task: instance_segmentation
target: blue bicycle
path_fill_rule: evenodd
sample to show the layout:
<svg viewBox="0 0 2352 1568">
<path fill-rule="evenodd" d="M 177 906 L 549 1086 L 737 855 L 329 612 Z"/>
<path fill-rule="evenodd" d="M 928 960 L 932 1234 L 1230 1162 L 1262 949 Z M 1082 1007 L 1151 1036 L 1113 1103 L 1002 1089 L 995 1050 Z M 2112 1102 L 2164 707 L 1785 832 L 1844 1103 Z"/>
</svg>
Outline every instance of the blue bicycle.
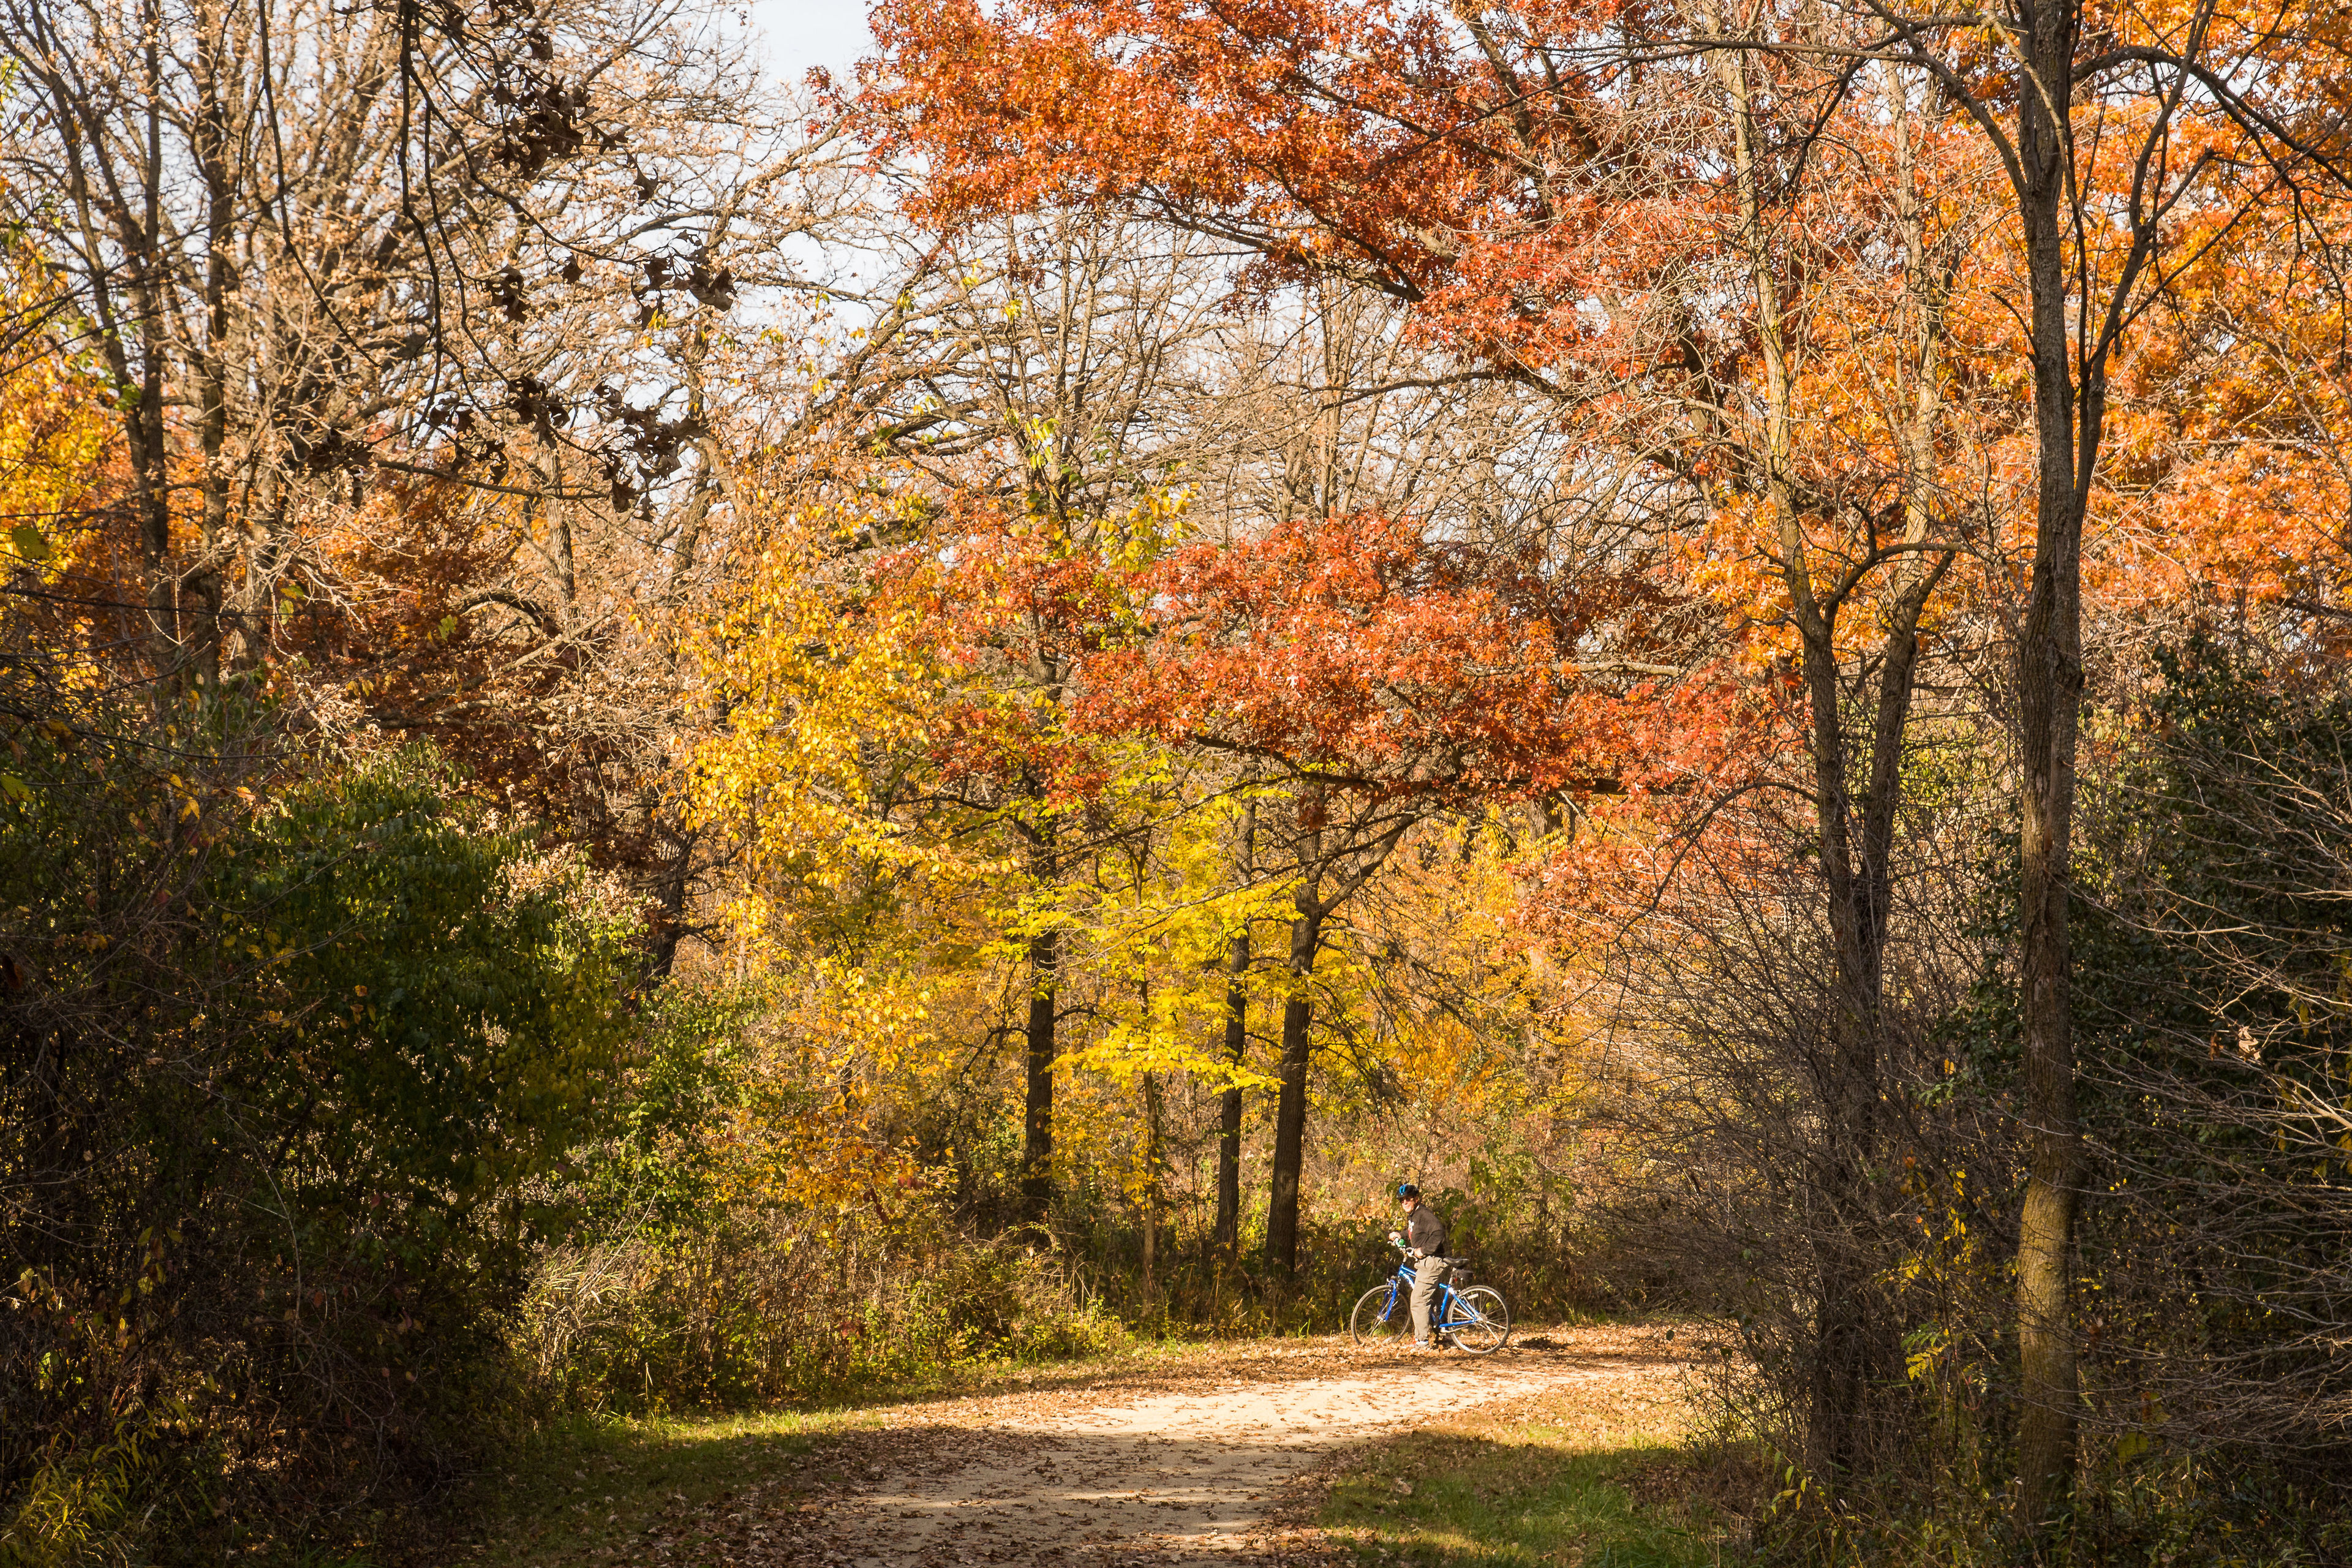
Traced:
<svg viewBox="0 0 2352 1568">
<path fill-rule="evenodd" d="M 1490 1353 L 1507 1343 L 1511 1329 L 1507 1309 L 1499 1293 L 1490 1288 L 1467 1284 L 1467 1258 L 1448 1258 L 1449 1271 L 1431 1304 L 1432 1334 L 1474 1354 Z M 1350 1342 L 1360 1346 L 1381 1344 L 1411 1332 L 1411 1296 L 1414 1282 L 1410 1261 L 1403 1261 L 1385 1283 L 1366 1292 L 1355 1305 L 1349 1322 Z M 1392 1236 L 1391 1244 L 1402 1252 L 1403 1243 Z"/>
</svg>

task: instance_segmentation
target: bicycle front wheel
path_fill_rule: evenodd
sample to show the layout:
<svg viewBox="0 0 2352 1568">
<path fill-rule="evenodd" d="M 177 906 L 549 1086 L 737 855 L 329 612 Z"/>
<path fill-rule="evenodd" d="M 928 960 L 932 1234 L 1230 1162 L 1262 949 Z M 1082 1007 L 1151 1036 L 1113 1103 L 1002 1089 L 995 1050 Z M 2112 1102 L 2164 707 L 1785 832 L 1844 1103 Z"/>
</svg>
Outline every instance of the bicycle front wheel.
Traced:
<svg viewBox="0 0 2352 1568">
<path fill-rule="evenodd" d="M 1402 1291 L 1392 1291 L 1391 1287 L 1383 1286 L 1368 1290 L 1356 1304 L 1349 1321 L 1350 1342 L 1363 1348 L 1391 1343 L 1409 1325 L 1410 1304 Z"/>
<path fill-rule="evenodd" d="M 1455 1291 L 1444 1328 L 1456 1347 L 1470 1353 L 1486 1354 L 1499 1349 L 1507 1342 L 1511 1330 L 1507 1308 L 1498 1292 L 1488 1287 L 1474 1286 Z"/>
</svg>

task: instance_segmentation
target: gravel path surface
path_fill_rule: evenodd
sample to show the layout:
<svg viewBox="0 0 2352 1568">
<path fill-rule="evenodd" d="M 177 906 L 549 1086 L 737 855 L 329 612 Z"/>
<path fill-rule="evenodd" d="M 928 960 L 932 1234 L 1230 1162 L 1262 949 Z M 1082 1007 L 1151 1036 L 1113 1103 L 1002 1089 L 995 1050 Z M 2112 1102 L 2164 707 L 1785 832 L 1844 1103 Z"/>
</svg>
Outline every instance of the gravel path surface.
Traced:
<svg viewBox="0 0 2352 1568">
<path fill-rule="evenodd" d="M 883 1431 L 853 1435 L 813 1466 L 806 1491 L 736 1500 L 740 1549 L 749 1562 L 846 1568 L 950 1568 L 962 1564 L 1216 1564 L 1218 1568 L 1321 1560 L 1303 1521 L 1312 1515 L 1317 1468 L 1352 1444 L 1498 1402 L 1572 1400 L 1577 1385 L 1614 1399 L 1634 1384 L 1670 1385 L 1678 1361 L 1658 1339 L 1617 1328 L 1557 1331 L 1487 1358 L 1355 1352 L 1341 1340 L 1239 1347 L 1232 1356 L 1115 1375 L 1088 1385 L 943 1402 L 900 1410 Z"/>
</svg>

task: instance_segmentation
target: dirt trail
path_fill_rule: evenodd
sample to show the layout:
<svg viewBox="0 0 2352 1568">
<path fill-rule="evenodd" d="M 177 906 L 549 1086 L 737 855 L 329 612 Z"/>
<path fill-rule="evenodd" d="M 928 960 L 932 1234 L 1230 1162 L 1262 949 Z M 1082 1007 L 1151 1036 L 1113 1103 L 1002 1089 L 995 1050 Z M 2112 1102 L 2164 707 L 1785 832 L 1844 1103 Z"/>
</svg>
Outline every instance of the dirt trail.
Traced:
<svg viewBox="0 0 2352 1568">
<path fill-rule="evenodd" d="M 1669 1382 L 1675 1362 L 1662 1342 L 1619 1329 L 1559 1332 L 1490 1357 L 1355 1352 L 1339 1341 L 1248 1352 L 1178 1369 L 1128 1373 L 1091 1386 L 950 1402 L 909 1410 L 863 1445 L 845 1445 L 833 1467 L 839 1489 L 814 1501 L 776 1502 L 751 1533 L 753 1561 L 848 1568 L 946 1568 L 965 1563 L 1214 1564 L 1219 1568 L 1297 1558 L 1274 1526 L 1286 1500 L 1299 1513 L 1302 1479 L 1327 1458 L 1349 1445 L 1493 1403 L 1569 1394 L 1579 1384 L 1614 1394 L 1628 1384 Z"/>
</svg>

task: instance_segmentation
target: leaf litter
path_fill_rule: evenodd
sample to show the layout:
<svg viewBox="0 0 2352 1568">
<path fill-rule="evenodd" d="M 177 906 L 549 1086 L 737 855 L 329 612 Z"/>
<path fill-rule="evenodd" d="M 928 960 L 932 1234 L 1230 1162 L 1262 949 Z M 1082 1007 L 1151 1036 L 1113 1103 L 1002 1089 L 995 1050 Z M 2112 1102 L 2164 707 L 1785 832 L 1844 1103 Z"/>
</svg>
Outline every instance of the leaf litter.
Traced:
<svg viewBox="0 0 2352 1568">
<path fill-rule="evenodd" d="M 897 1405 L 873 1428 L 842 1432 L 808 1454 L 790 1479 L 747 1488 L 698 1510 L 674 1508 L 615 1558 L 697 1568 L 952 1568 L 970 1563 L 1078 1564 L 1085 1568 L 1302 1568 L 1342 1560 L 1310 1521 L 1352 1449 L 1425 1425 L 1536 1405 L 1613 1405 L 1629 1395 L 1665 1392 L 1684 1361 L 1661 1337 L 1642 1329 L 1599 1327 L 1555 1331 L 1490 1357 L 1355 1349 L 1343 1337 L 1207 1346 L 1201 1352 L 1054 1377 L 997 1392 Z"/>
</svg>

